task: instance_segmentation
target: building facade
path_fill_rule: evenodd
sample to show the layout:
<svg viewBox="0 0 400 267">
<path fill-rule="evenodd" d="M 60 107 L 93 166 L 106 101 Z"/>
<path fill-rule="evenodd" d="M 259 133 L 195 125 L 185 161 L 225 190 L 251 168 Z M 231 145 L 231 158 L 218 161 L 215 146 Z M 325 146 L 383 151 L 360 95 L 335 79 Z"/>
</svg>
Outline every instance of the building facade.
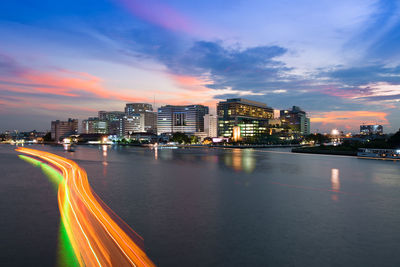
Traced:
<svg viewBox="0 0 400 267">
<path fill-rule="evenodd" d="M 280 118 L 283 126 L 291 130 L 294 134 L 301 135 L 309 135 L 310 133 L 310 120 L 307 116 L 306 112 L 301 109 L 300 107 L 294 106 L 293 106 L 291 110 L 281 110 L 280 113 Z"/>
<path fill-rule="evenodd" d="M 60 141 L 60 139 L 61 139 L 68 136 L 73 135 L 78 133 L 78 119 L 72 119 L 70 118 L 66 121 L 62 121 L 58 120 L 54 121 L 51 122 L 51 138 L 56 142 Z"/>
<path fill-rule="evenodd" d="M 129 116 L 125 116 L 123 117 L 122 128 L 122 132 L 121 136 L 127 137 L 129 138 L 132 134 L 137 133 L 141 133 L 145 132 L 144 115 L 145 114 L 136 114 L 134 115 Z"/>
<path fill-rule="evenodd" d="M 145 103 L 127 103 L 125 109 L 125 115 L 128 116 L 132 116 L 138 114 L 143 114 L 144 116 L 144 132 L 155 133 L 157 133 L 157 113 L 153 111 L 153 108 L 151 104 Z"/>
<path fill-rule="evenodd" d="M 207 137 L 218 137 L 217 124 L 218 126 L 218 119 L 216 115 L 210 114 L 206 114 L 204 117 L 204 132 L 206 133 Z"/>
<path fill-rule="evenodd" d="M 162 107 L 158 109 L 157 122 L 157 134 L 171 134 L 176 132 L 180 132 L 188 134 L 193 134 L 196 132 L 204 132 L 204 116 L 209 113 L 208 107 L 201 105 L 194 105 L 180 106 L 168 105 Z"/>
<path fill-rule="evenodd" d="M 107 133 L 111 135 L 121 136 L 122 134 L 122 128 L 123 118 L 125 115 L 125 113 L 121 111 L 100 111 L 99 110 L 98 115 L 99 120 L 103 121 L 107 121 L 108 132 Z"/>
<path fill-rule="evenodd" d="M 217 104 L 218 126 L 218 136 L 229 138 L 233 138 L 235 132 L 235 138 L 240 137 L 240 139 L 246 139 L 254 137 L 258 137 L 267 134 L 268 125 L 268 121 L 274 118 L 274 110 L 263 103 L 240 98 L 233 98 L 222 101 Z"/>
<path fill-rule="evenodd" d="M 85 134 L 108 134 L 109 132 L 108 121 L 106 120 L 100 120 L 99 118 L 95 117 L 91 118 L 86 119 L 88 120 L 83 120 L 82 123 L 82 132 Z"/>
</svg>

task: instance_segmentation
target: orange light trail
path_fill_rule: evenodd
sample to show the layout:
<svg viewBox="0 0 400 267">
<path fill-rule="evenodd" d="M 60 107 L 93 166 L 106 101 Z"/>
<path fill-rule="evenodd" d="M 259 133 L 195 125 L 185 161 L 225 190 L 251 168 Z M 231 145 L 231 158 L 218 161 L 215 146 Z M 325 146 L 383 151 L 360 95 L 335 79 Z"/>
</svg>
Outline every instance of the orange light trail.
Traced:
<svg viewBox="0 0 400 267">
<path fill-rule="evenodd" d="M 58 191 L 58 199 L 61 216 L 64 223 L 74 251 L 81 266 L 156 266 L 146 255 L 141 246 L 143 239 L 130 228 L 103 203 L 90 187 L 85 170 L 73 161 L 48 152 L 20 147 L 16 151 L 23 153 L 39 158 L 44 161 L 50 163 L 53 168 L 56 168 L 63 173 L 64 181 L 60 185 Z M 133 239 L 137 240 L 135 243 Z"/>
</svg>

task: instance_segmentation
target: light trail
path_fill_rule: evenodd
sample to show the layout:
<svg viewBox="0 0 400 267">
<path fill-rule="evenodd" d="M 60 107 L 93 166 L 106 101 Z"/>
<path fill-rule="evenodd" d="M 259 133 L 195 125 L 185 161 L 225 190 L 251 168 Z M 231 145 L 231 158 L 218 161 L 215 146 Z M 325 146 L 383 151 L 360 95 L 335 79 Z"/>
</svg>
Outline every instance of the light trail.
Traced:
<svg viewBox="0 0 400 267">
<path fill-rule="evenodd" d="M 91 188 L 88 181 L 86 172 L 73 161 L 48 152 L 20 147 L 16 151 L 38 158 L 47 163 L 52 167 L 62 172 L 64 180 L 59 186 L 58 193 L 58 200 L 61 216 L 72 246 L 80 265 L 85 266 L 155 266 L 145 253 L 141 245 L 143 239 L 131 229 L 103 203 Z M 126 228 L 124 232 L 122 227 Z M 137 240 L 135 243 L 133 239 Z"/>
</svg>

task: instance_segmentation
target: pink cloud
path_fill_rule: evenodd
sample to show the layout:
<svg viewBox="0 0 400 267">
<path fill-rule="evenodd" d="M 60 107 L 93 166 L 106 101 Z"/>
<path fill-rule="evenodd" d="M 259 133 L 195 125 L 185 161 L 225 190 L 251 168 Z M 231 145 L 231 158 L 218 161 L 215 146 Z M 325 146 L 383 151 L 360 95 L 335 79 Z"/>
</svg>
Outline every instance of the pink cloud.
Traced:
<svg viewBox="0 0 400 267">
<path fill-rule="evenodd" d="M 170 30 L 191 33 L 193 29 L 193 27 L 189 19 L 171 7 L 167 5 L 161 1 L 151 0 L 147 0 L 143 1 L 139 0 L 118 0 L 125 8 L 135 16 L 140 18 L 148 22 L 162 27 Z"/>
<path fill-rule="evenodd" d="M 330 129 L 334 128 L 351 130 L 357 129 L 362 124 L 375 124 L 390 125 L 386 117 L 390 114 L 385 112 L 367 111 L 331 111 L 327 112 L 313 112 L 311 116 L 311 122 L 314 129 L 320 127 L 326 129 Z"/>
</svg>

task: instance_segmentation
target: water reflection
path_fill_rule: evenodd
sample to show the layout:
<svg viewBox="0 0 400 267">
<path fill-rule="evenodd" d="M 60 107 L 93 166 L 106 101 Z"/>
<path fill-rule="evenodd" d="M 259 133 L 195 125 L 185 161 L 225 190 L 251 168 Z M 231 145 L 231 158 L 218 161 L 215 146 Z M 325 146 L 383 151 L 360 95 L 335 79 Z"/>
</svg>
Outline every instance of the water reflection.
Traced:
<svg viewBox="0 0 400 267">
<path fill-rule="evenodd" d="M 224 157 L 223 162 L 224 162 L 226 166 L 230 167 L 236 171 L 243 171 L 247 173 L 252 173 L 254 170 L 256 166 L 256 159 L 254 153 L 254 151 L 249 149 L 233 149 L 230 153 L 226 153 L 222 156 Z"/>
<path fill-rule="evenodd" d="M 108 146 L 106 145 L 102 145 L 103 161 L 102 160 L 103 168 L 103 176 L 105 177 L 107 174 L 107 169 L 108 161 L 107 163 L 108 150 Z"/>
<path fill-rule="evenodd" d="M 340 190 L 340 182 L 339 173 L 339 169 L 337 169 L 333 168 L 332 170 L 331 168 L 331 186 L 333 191 L 339 192 Z M 338 194 L 332 194 L 332 200 L 337 201 L 338 201 Z"/>
</svg>

